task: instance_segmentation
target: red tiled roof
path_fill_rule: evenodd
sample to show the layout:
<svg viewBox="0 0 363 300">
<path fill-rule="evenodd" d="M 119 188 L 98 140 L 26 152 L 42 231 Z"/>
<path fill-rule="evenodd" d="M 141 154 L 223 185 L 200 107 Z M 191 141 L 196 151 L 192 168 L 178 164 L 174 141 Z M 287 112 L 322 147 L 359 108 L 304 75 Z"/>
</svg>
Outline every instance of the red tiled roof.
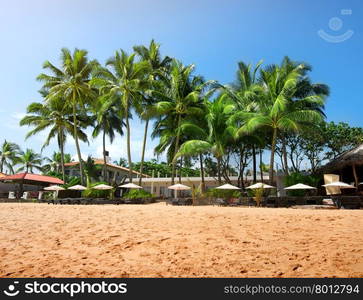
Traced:
<svg viewBox="0 0 363 300">
<path fill-rule="evenodd" d="M 23 180 L 40 182 L 54 184 L 64 184 L 64 182 L 62 180 L 55 177 L 48 176 L 36 174 L 26 173 L 20 173 L 12 175 L 7 175 L 3 177 L 0 177 L 0 180 L 4 181 L 7 180 Z"/>
<path fill-rule="evenodd" d="M 0 172 L 0 178 L 6 176 L 6 174 Z"/>
<path fill-rule="evenodd" d="M 115 168 L 128 172 L 129 170 L 128 168 L 124 167 L 114 164 L 110 163 L 106 163 L 107 166 Z M 94 164 L 99 165 L 103 165 L 104 163 L 103 159 L 94 159 Z M 65 163 L 64 166 L 76 166 L 80 163 L 78 162 L 72 162 L 68 163 Z M 137 170 L 132 170 L 133 173 L 139 175 L 140 175 L 140 172 L 136 171 Z M 146 174 L 142 174 L 143 177 L 150 177 L 150 176 Z"/>
</svg>

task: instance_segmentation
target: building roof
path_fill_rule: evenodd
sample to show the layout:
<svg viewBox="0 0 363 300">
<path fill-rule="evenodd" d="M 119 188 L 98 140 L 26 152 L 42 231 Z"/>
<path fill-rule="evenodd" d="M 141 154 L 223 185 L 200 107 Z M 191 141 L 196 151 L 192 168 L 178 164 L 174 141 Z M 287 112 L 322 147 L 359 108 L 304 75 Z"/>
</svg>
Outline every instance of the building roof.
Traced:
<svg viewBox="0 0 363 300">
<path fill-rule="evenodd" d="M 64 183 L 61 179 L 54 177 L 36 174 L 28 173 L 20 173 L 12 175 L 7 175 L 0 178 L 1 181 L 21 181 L 34 182 L 52 184 L 64 184 Z"/>
<path fill-rule="evenodd" d="M 120 166 L 115 164 L 110 163 L 106 163 L 106 165 L 112 168 L 113 168 L 127 172 L 129 172 L 129 169 L 125 167 Z M 78 162 L 71 162 L 69 163 L 64 163 L 65 167 L 69 167 L 76 166 L 80 163 Z M 97 165 L 104 165 L 104 163 L 103 159 L 94 159 L 94 164 Z M 133 170 L 132 169 L 132 173 L 138 175 L 140 175 L 141 173 L 137 171 Z M 150 177 L 150 176 L 146 174 L 142 174 L 142 176 L 145 177 Z"/>
<path fill-rule="evenodd" d="M 6 174 L 0 172 L 0 178 L 6 176 Z"/>
<path fill-rule="evenodd" d="M 325 171 L 333 171 L 331 170 L 341 169 L 347 166 L 350 166 L 354 164 L 358 165 L 362 165 L 363 163 L 363 144 L 362 144 L 354 148 L 343 153 L 336 158 L 320 168 L 320 170 Z"/>
</svg>

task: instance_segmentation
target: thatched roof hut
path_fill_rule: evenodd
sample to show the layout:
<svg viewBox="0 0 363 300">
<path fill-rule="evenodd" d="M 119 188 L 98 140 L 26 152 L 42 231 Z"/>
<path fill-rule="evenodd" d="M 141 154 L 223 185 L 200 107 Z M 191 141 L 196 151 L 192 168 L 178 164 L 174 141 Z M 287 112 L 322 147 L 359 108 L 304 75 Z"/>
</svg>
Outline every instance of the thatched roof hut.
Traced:
<svg viewBox="0 0 363 300">
<path fill-rule="evenodd" d="M 359 182 L 359 179 L 363 179 L 363 143 L 357 147 L 343 153 L 339 156 L 322 167 L 321 167 L 320 171 L 323 173 L 339 173 L 343 177 L 347 178 L 346 180 L 348 183 L 350 178 L 355 182 L 355 186 L 358 186 Z"/>
</svg>

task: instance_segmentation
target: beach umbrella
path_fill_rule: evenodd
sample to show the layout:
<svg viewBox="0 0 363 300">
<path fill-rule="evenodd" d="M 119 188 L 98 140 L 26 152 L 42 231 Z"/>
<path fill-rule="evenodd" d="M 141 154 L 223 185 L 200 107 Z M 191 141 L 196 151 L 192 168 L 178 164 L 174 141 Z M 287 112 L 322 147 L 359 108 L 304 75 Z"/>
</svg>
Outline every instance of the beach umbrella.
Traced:
<svg viewBox="0 0 363 300">
<path fill-rule="evenodd" d="M 45 187 L 44 190 L 49 191 L 57 191 L 64 190 L 66 189 L 62 187 L 57 185 L 51 185 L 53 186 Z"/>
<path fill-rule="evenodd" d="M 81 190 L 86 190 L 87 188 L 81 185 L 75 185 L 70 187 L 67 189 L 72 190 L 78 190 L 83 191 Z"/>
<path fill-rule="evenodd" d="M 99 184 L 99 185 L 92 187 L 92 189 L 101 190 L 109 190 L 113 189 L 113 187 L 108 185 L 103 184 Z"/>
<path fill-rule="evenodd" d="M 247 189 L 271 189 L 276 187 L 272 186 L 262 183 L 257 183 L 255 184 L 254 184 L 248 187 L 245 188 Z"/>
<path fill-rule="evenodd" d="M 192 189 L 188 186 L 181 184 L 175 184 L 173 185 L 168 187 L 168 189 L 175 190 L 188 190 Z"/>
<path fill-rule="evenodd" d="M 316 189 L 316 188 L 311 186 L 300 183 L 284 188 L 286 190 L 301 190 L 312 189 Z"/>
<path fill-rule="evenodd" d="M 118 186 L 121 188 L 136 189 L 142 189 L 142 187 L 138 185 L 132 183 L 128 183 L 126 184 Z"/>
<path fill-rule="evenodd" d="M 216 189 L 231 190 L 240 190 L 240 188 L 232 185 L 230 184 L 224 184 L 224 185 L 217 187 L 216 188 Z"/>
<path fill-rule="evenodd" d="M 336 182 L 329 183 L 321 186 L 326 187 L 337 187 L 341 189 L 348 188 L 356 188 L 353 186 L 343 182 L 338 181 Z"/>
</svg>

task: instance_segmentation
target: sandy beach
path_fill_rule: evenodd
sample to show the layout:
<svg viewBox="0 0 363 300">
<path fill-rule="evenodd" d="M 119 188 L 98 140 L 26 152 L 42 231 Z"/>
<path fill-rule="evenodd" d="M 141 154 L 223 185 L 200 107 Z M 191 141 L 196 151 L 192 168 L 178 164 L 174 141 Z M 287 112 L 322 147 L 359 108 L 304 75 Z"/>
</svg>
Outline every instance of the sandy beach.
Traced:
<svg viewBox="0 0 363 300">
<path fill-rule="evenodd" d="M 363 277 L 363 210 L 328 210 L 212 207 L 183 207 L 167 206 L 163 203 L 148 205 L 120 205 L 58 206 L 43 204 L 32 204 L 2 203 L 0 207 L 0 277 Z"/>
</svg>

